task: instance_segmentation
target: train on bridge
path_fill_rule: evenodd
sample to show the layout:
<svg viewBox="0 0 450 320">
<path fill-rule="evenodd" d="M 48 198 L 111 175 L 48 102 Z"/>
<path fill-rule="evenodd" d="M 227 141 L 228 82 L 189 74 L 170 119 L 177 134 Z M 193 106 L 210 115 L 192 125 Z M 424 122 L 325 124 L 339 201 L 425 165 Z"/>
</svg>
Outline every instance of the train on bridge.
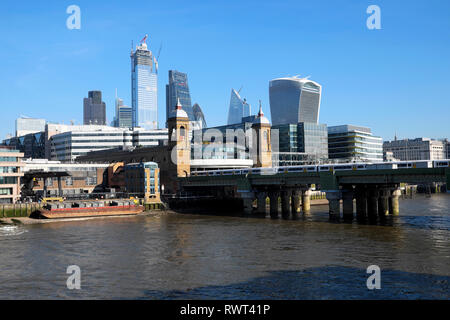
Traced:
<svg viewBox="0 0 450 320">
<path fill-rule="evenodd" d="M 265 168 L 256 168 L 234 169 L 217 170 L 195 171 L 191 172 L 191 176 L 210 176 L 233 175 L 239 175 L 256 174 L 267 175 L 281 173 L 315 172 L 334 171 L 347 171 L 370 170 L 395 169 L 424 168 L 445 168 L 450 167 L 450 159 L 429 161 L 427 160 L 417 161 L 404 161 L 390 162 L 368 163 L 346 163 L 334 164 L 312 165 L 288 166 Z"/>
</svg>

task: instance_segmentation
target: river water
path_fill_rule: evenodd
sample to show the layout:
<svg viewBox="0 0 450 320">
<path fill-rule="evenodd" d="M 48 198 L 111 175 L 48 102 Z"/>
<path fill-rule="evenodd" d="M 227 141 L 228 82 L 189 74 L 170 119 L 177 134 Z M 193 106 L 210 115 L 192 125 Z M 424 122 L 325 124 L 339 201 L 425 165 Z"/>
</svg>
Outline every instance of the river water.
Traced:
<svg viewBox="0 0 450 320">
<path fill-rule="evenodd" d="M 298 221 L 167 213 L 151 216 L 112 218 L 22 226 L 0 226 L 0 299 L 81 299 L 319 299 L 450 299 L 450 194 L 437 194 L 430 198 L 423 196 L 400 200 L 400 216 L 387 219 L 386 223 L 375 225 L 328 221 L 327 206 L 313 206 L 311 215 L 300 217 Z M 78 265 L 81 271 L 81 290 L 69 290 L 65 284 L 69 276 L 66 272 L 69 265 Z M 381 270 L 381 290 L 367 290 L 366 281 L 370 275 L 365 270 L 371 265 L 378 265 Z"/>
</svg>

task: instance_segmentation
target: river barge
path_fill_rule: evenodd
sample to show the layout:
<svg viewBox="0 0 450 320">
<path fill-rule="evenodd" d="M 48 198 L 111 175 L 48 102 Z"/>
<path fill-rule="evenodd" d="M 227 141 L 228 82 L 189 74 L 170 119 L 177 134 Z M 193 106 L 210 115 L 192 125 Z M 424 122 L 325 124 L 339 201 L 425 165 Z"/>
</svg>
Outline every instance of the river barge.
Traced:
<svg viewBox="0 0 450 320">
<path fill-rule="evenodd" d="M 53 203 L 45 205 L 38 213 L 40 218 L 53 219 L 78 218 L 90 217 L 115 216 L 136 215 L 145 211 L 145 207 L 134 203 L 133 201 L 112 201 L 108 202 L 96 201 L 88 201 L 84 202 L 64 203 Z"/>
</svg>

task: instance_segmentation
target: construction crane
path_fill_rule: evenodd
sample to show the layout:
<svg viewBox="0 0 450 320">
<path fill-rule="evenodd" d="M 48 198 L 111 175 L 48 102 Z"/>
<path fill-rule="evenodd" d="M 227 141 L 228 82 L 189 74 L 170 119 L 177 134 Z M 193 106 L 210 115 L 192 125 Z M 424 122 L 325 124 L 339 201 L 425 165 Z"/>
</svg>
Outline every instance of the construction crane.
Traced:
<svg viewBox="0 0 450 320">
<path fill-rule="evenodd" d="M 156 71 L 156 73 L 158 73 L 159 63 L 159 59 L 162 48 L 162 41 L 156 58 L 154 58 L 155 67 Z"/>
</svg>

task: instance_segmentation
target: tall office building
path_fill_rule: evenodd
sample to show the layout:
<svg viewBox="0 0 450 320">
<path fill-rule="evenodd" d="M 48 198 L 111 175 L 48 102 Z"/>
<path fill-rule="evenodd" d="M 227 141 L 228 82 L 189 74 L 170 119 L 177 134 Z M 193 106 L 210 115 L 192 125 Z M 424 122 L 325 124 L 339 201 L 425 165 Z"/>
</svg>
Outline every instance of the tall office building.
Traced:
<svg viewBox="0 0 450 320">
<path fill-rule="evenodd" d="M 132 82 L 132 108 L 133 116 L 132 123 L 133 127 L 141 127 L 150 130 L 158 128 L 157 91 L 157 65 L 156 60 L 154 61 L 152 52 L 148 50 L 146 42 L 147 35 L 136 48 L 136 50 L 131 52 Z"/>
<path fill-rule="evenodd" d="M 319 84 L 306 78 L 291 77 L 287 78 L 281 78 L 270 81 L 269 88 L 271 115 L 273 125 L 290 124 L 302 122 L 318 123 L 319 119 L 319 115 L 322 89 Z"/>
<path fill-rule="evenodd" d="M 233 89 L 231 90 L 230 107 L 229 105 L 228 121 L 228 125 L 233 124 L 240 123 L 242 122 L 242 118 L 250 116 L 251 112 L 251 108 L 250 106 L 246 101 L 246 100 L 241 98 L 239 94 L 240 93 Z"/>
<path fill-rule="evenodd" d="M 84 98 L 84 125 L 106 125 L 106 104 L 102 100 L 102 95 L 101 91 L 89 91 L 88 98 Z"/>
<path fill-rule="evenodd" d="M 133 126 L 132 121 L 133 111 L 132 113 L 132 108 L 123 104 L 123 100 L 117 97 L 116 98 L 116 115 L 114 119 L 114 127 L 123 128 L 132 128 Z"/>
<path fill-rule="evenodd" d="M 175 115 L 178 98 L 181 104 L 183 109 L 187 114 L 190 121 L 195 121 L 191 100 L 189 88 L 187 74 L 174 70 L 169 70 L 169 83 L 166 87 L 166 121 Z"/>
</svg>

